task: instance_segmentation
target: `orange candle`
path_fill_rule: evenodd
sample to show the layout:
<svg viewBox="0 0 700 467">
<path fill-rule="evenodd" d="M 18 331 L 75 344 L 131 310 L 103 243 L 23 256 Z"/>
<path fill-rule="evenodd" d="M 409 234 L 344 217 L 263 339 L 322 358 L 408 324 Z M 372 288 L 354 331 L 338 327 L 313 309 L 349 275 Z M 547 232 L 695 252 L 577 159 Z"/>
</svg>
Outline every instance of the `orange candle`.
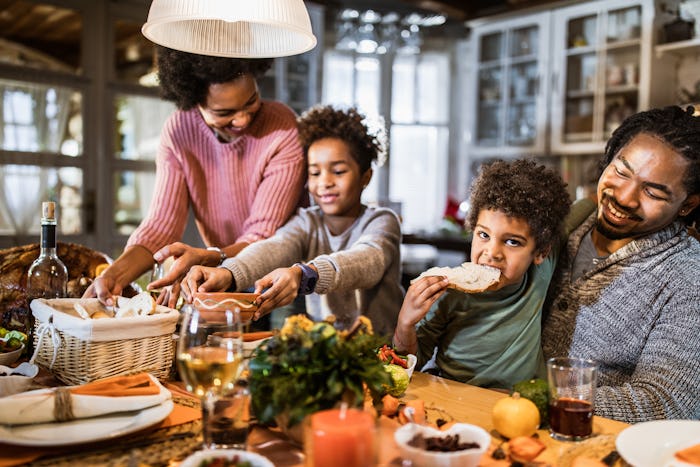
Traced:
<svg viewBox="0 0 700 467">
<path fill-rule="evenodd" d="M 315 467 L 337 467 L 341 464 L 345 467 L 367 467 L 375 464 L 375 448 L 376 434 L 374 417 L 370 413 L 354 409 L 330 409 L 332 410 L 321 411 L 311 415 L 306 439 L 307 465 Z"/>
</svg>

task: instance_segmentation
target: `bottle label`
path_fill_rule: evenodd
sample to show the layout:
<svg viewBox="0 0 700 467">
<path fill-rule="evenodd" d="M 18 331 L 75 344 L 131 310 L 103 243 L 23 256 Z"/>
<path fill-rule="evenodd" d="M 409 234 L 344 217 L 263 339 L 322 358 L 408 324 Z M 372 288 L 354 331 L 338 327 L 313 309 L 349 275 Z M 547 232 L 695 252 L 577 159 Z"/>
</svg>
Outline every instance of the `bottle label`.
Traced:
<svg viewBox="0 0 700 467">
<path fill-rule="evenodd" d="M 56 248 L 56 225 L 50 225 L 44 224 L 42 225 L 41 244 L 41 248 Z"/>
</svg>

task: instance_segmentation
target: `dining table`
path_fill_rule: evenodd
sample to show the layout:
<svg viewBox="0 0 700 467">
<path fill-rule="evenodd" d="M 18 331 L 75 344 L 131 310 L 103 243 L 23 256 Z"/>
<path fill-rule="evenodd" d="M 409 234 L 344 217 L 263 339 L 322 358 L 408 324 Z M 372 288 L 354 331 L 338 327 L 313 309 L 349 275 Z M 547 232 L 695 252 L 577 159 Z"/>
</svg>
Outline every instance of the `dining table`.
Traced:
<svg viewBox="0 0 700 467">
<path fill-rule="evenodd" d="M 178 467 L 184 458 L 202 448 L 201 420 L 198 400 L 185 390 L 182 382 L 170 381 L 164 384 L 172 393 L 175 408 L 166 420 L 128 435 L 85 443 L 51 446 L 22 446 L 0 443 L 0 467 L 24 465 L 41 466 L 99 466 L 154 467 L 159 466 Z M 488 467 L 511 466 L 509 459 L 497 459 L 492 456 L 493 451 L 503 445 L 505 440 L 494 430 L 491 413 L 494 405 L 499 399 L 509 396 L 506 392 L 481 388 L 421 372 L 414 372 L 407 390 L 399 399 L 403 402 L 420 399 L 425 405 L 428 423 L 460 422 L 478 425 L 490 433 L 491 443 L 479 466 Z M 593 420 L 593 437 L 579 442 L 566 442 L 554 440 L 545 429 L 539 429 L 535 435 L 547 448 L 535 459 L 538 466 L 568 466 L 578 456 L 601 458 L 615 448 L 615 436 L 629 425 L 622 422 L 595 416 Z M 248 450 L 264 455 L 276 466 L 303 467 L 305 458 L 303 447 L 277 428 L 253 423 L 248 438 Z M 398 466 L 405 465 L 392 435 L 401 424 L 396 417 L 379 416 L 378 421 L 378 466 Z M 617 466 L 626 465 L 618 460 Z"/>
</svg>

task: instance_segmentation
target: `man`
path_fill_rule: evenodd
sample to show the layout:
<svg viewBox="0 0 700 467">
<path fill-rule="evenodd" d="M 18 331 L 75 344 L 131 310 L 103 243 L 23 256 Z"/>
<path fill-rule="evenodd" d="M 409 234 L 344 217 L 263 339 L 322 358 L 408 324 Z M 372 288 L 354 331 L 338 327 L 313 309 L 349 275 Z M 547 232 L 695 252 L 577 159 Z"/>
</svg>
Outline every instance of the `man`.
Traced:
<svg viewBox="0 0 700 467">
<path fill-rule="evenodd" d="M 565 259 L 560 265 L 559 283 L 552 291 L 553 300 L 544 321 L 542 341 L 545 357 L 570 356 L 594 359 L 599 363 L 598 386 L 595 401 L 595 414 L 631 423 L 666 418 L 700 419 L 700 243 L 688 234 L 687 226 L 697 221 L 700 201 L 700 117 L 693 117 L 693 108 L 668 107 L 641 112 L 626 119 L 613 134 L 606 148 L 604 169 L 597 186 L 598 209 L 569 237 Z"/>
</svg>

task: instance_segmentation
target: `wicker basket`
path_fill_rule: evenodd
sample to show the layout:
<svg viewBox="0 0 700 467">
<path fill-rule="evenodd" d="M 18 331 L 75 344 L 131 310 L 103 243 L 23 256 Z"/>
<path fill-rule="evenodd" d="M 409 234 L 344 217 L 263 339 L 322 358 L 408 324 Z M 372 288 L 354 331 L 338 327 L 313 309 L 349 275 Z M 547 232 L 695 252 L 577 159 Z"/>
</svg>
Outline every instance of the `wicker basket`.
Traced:
<svg viewBox="0 0 700 467">
<path fill-rule="evenodd" d="M 168 380 L 174 357 L 173 335 L 180 315 L 176 310 L 159 306 L 156 314 L 138 317 L 86 320 L 79 317 L 72 306 L 79 300 L 82 304 L 87 299 L 36 299 L 30 304 L 35 320 L 35 332 L 34 343 L 36 348 L 33 358 L 35 363 L 51 372 L 61 382 L 71 385 L 79 385 L 109 376 L 148 372 L 160 380 Z"/>
</svg>

